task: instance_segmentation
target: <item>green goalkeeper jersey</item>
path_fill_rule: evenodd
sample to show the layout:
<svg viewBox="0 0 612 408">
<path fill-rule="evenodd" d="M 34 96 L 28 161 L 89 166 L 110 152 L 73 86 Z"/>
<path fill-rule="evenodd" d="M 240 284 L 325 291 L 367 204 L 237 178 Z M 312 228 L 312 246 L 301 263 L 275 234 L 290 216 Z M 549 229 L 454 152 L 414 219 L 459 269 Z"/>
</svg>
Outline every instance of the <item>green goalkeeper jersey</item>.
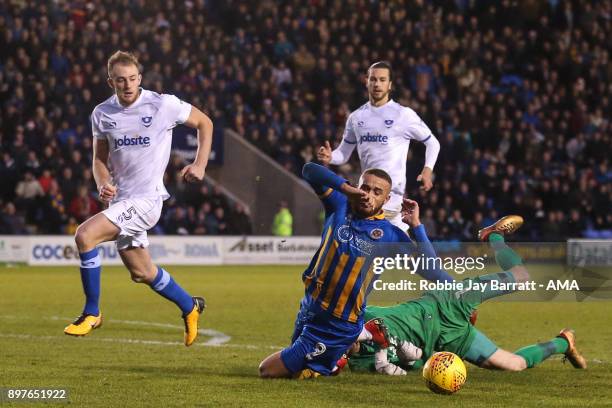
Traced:
<svg viewBox="0 0 612 408">
<path fill-rule="evenodd" d="M 364 317 L 365 321 L 375 318 L 382 318 L 387 328 L 392 345 L 398 345 L 403 342 L 409 342 L 422 350 L 422 359 L 412 362 L 400 361 L 393 346 L 388 348 L 388 361 L 406 370 L 421 367 L 428 358 L 436 351 L 444 350 L 453 352 L 462 357 L 466 354 L 476 335 L 474 328 L 469 322 L 469 317 L 476 304 L 457 299 L 452 291 L 426 292 L 421 298 L 393 306 L 386 307 L 368 306 L 365 311 Z M 360 351 L 349 359 L 349 363 L 352 370 L 362 370 L 375 371 L 374 362 L 374 353 L 379 349 L 375 346 L 362 343 Z"/>
</svg>

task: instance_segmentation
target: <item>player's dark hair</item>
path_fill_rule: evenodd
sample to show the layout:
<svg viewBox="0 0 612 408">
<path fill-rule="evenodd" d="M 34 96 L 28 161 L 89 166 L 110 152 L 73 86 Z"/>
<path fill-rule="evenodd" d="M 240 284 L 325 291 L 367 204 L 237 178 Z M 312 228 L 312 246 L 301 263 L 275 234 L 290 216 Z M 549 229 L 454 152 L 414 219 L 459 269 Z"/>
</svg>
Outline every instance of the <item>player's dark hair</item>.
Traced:
<svg viewBox="0 0 612 408">
<path fill-rule="evenodd" d="M 367 169 L 363 174 L 364 176 L 368 174 L 370 174 L 374 176 L 382 179 L 388 182 L 391 187 L 393 185 L 392 180 L 389 174 L 385 171 L 381 169 L 375 168 L 370 168 L 372 169 Z"/>
<path fill-rule="evenodd" d="M 384 61 L 379 61 L 372 64 L 368 69 L 368 77 L 370 74 L 371 70 L 376 69 L 387 69 L 389 74 L 389 81 L 391 82 L 393 79 L 393 72 L 391 64 L 389 61 L 386 61 L 382 60 Z"/>
</svg>

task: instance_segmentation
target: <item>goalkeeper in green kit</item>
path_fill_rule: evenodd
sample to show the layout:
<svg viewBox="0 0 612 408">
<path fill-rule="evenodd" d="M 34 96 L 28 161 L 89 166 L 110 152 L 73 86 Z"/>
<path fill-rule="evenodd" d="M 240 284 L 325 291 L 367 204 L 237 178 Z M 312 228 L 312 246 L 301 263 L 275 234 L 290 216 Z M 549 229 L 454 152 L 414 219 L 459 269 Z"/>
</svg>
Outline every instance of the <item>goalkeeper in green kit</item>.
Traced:
<svg viewBox="0 0 612 408">
<path fill-rule="evenodd" d="M 481 276 L 463 281 L 465 288 L 486 285 L 484 290 L 467 290 L 429 291 L 420 298 L 390 307 L 367 306 L 363 320 L 375 319 L 385 333 L 388 347 L 383 348 L 363 342 L 354 344 L 349 352 L 348 364 L 353 371 L 373 371 L 388 375 L 404 375 L 408 370 L 420 368 L 432 354 L 438 351 L 450 351 L 473 364 L 483 368 L 518 371 L 533 367 L 554 354 L 564 354 L 575 368 L 586 368 L 586 361 L 576 348 L 574 331 L 563 329 L 558 336 L 549 341 L 524 347 L 513 353 L 499 348 L 487 337 L 470 323 L 470 316 L 481 303 L 492 298 L 513 292 L 513 290 L 491 290 L 490 282 L 495 280 L 508 285 L 498 285 L 508 287 L 515 283 L 523 283 L 529 281 L 529 274 L 521 259 L 504 241 L 504 235 L 514 233 L 524 222 L 520 216 L 511 215 L 503 218 L 492 225 L 479 231 L 479 239 L 490 244 L 495 253 L 496 262 L 503 272 Z M 404 217 L 412 218 L 410 224 L 419 224 L 418 206 Z"/>
</svg>

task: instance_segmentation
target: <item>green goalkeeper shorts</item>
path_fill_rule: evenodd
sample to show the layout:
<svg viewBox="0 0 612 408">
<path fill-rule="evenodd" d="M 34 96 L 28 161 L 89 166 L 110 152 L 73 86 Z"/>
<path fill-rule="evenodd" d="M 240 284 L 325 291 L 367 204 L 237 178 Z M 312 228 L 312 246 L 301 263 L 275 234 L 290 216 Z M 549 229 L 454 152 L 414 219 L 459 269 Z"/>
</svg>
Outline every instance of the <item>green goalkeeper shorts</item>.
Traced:
<svg viewBox="0 0 612 408">
<path fill-rule="evenodd" d="M 472 313 L 480 304 L 489 299 L 509 293 L 509 291 L 491 290 L 491 284 L 481 285 L 494 280 L 505 282 L 514 282 L 514 278 L 511 272 L 502 272 L 464 280 L 463 290 L 431 291 L 425 293 L 421 301 L 433 301 L 437 304 L 440 322 L 440 335 L 434 347 L 435 350 L 443 350 L 452 352 L 476 365 L 481 365 L 483 361 L 487 359 L 497 350 L 497 346 L 488 338 L 469 323 L 469 319 Z M 465 290 L 471 284 L 472 288 L 476 282 L 480 288 L 484 287 L 484 290 Z"/>
</svg>

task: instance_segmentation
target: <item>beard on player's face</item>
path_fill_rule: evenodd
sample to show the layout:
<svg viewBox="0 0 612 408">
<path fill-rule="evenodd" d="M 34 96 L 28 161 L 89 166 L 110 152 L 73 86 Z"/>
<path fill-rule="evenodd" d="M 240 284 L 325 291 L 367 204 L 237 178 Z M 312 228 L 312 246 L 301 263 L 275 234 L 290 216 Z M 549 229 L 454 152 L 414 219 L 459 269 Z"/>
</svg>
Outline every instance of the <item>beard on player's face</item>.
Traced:
<svg viewBox="0 0 612 408">
<path fill-rule="evenodd" d="M 129 104 L 134 102 L 137 98 L 139 94 L 139 81 L 134 83 L 129 83 L 125 85 L 121 85 L 117 87 L 115 87 L 115 91 L 118 97 L 123 104 Z"/>
<path fill-rule="evenodd" d="M 371 100 L 375 102 L 379 102 L 384 100 L 388 100 L 390 96 L 390 85 L 383 85 L 377 87 L 371 86 L 369 90 L 369 96 Z"/>
<path fill-rule="evenodd" d="M 371 101 L 376 103 L 383 102 L 389 99 L 392 84 L 389 70 L 385 68 L 374 68 L 368 72 L 367 85 L 369 97 Z"/>
<path fill-rule="evenodd" d="M 140 92 L 139 88 L 141 80 L 141 76 L 136 66 L 128 64 L 116 64 L 112 71 L 112 77 L 109 81 L 109 83 L 114 90 L 121 104 L 125 106 L 134 102 L 137 98 Z"/>
<path fill-rule="evenodd" d="M 363 218 L 371 217 L 380 213 L 386 201 L 375 200 L 369 199 L 367 200 L 355 200 L 351 201 L 351 207 L 354 213 Z"/>
<path fill-rule="evenodd" d="M 128 88 L 119 91 L 117 93 L 120 99 L 125 102 L 132 102 L 137 98 L 138 94 L 138 88 L 134 89 Z"/>
<path fill-rule="evenodd" d="M 366 197 L 360 198 L 351 198 L 350 204 L 353 212 L 361 217 L 370 217 L 380 213 L 384 205 L 389 200 L 390 187 L 387 183 L 368 175 L 365 182 L 361 186 L 360 188 L 368 193 Z M 374 192 L 378 189 L 378 193 Z"/>
<path fill-rule="evenodd" d="M 388 90 L 387 92 L 374 92 L 370 93 L 370 97 L 373 101 L 378 102 L 389 98 L 389 94 Z"/>
</svg>

